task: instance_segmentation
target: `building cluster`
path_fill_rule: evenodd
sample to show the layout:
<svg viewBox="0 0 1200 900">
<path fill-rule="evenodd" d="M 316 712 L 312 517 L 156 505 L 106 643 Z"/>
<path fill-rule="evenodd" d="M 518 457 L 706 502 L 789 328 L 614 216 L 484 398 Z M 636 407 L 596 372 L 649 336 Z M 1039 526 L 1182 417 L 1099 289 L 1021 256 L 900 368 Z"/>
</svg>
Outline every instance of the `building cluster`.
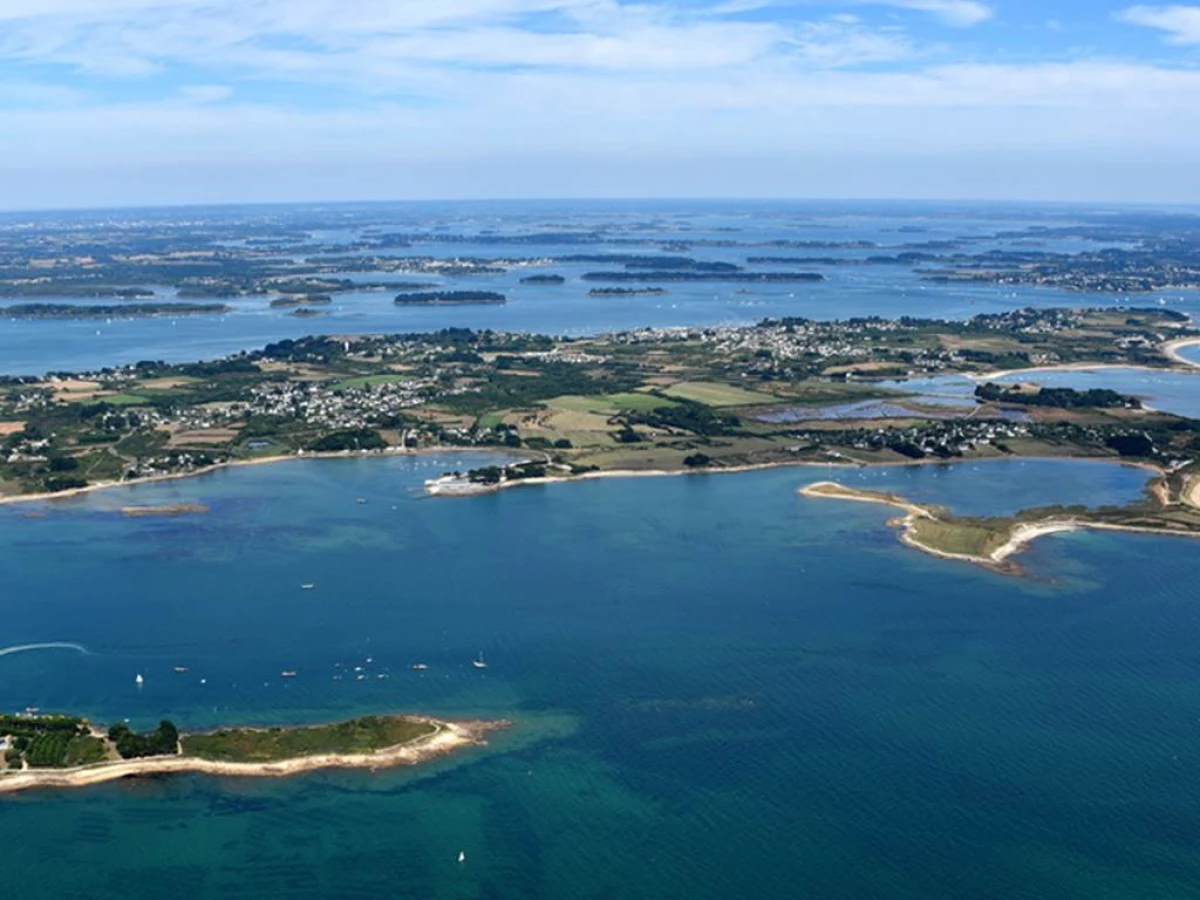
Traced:
<svg viewBox="0 0 1200 900">
<path fill-rule="evenodd" d="M 248 401 L 228 405 L 229 412 L 239 419 L 250 415 L 300 419 L 308 423 L 335 430 L 362 427 L 396 415 L 403 410 L 417 407 L 426 402 L 434 384 L 425 380 L 407 380 L 354 387 L 339 387 L 337 382 L 268 382 L 253 387 Z"/>
<path fill-rule="evenodd" d="M 814 431 L 796 434 L 814 444 L 834 443 L 868 451 L 893 450 L 915 458 L 930 456 L 942 458 L 960 456 L 984 446 L 1000 444 L 1007 440 L 1029 436 L 1029 426 L 1017 422 L 953 420 L 906 428 L 867 428 L 846 432 Z M 836 435 L 836 442 L 830 439 Z"/>
</svg>

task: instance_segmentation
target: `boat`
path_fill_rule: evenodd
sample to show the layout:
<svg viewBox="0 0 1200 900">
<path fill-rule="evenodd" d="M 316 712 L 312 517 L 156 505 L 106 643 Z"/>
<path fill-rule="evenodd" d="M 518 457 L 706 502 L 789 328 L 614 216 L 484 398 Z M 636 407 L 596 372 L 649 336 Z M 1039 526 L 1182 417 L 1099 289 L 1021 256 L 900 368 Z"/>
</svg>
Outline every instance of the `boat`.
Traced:
<svg viewBox="0 0 1200 900">
<path fill-rule="evenodd" d="M 472 661 L 472 666 L 477 669 L 484 669 L 487 667 L 487 663 L 484 660 L 482 650 L 476 659 Z"/>
<path fill-rule="evenodd" d="M 306 590 L 311 590 L 315 589 L 316 584 L 312 583 L 305 583 L 301 585 L 301 589 Z"/>
<path fill-rule="evenodd" d="M 187 667 L 180 666 L 173 667 L 173 671 L 178 674 L 182 674 L 188 671 Z"/>
<path fill-rule="evenodd" d="M 144 685 L 144 678 L 140 673 L 135 676 L 135 683 L 139 686 Z"/>
<path fill-rule="evenodd" d="M 428 670 L 429 666 L 426 664 L 418 662 L 419 663 L 414 663 L 411 667 L 412 670 L 419 671 L 423 671 Z"/>
<path fill-rule="evenodd" d="M 295 670 L 285 670 L 281 672 L 281 677 L 288 678 L 296 677 L 297 673 Z"/>
<path fill-rule="evenodd" d="M 459 864 L 465 863 L 466 859 L 465 851 L 460 851 L 457 860 Z"/>
</svg>

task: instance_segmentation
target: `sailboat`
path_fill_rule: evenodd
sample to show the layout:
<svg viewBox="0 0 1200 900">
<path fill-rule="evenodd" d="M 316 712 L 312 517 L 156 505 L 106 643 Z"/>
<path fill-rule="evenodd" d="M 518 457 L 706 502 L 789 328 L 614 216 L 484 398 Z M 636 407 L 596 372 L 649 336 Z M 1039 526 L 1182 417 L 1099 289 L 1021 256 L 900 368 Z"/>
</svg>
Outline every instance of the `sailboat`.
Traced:
<svg viewBox="0 0 1200 900">
<path fill-rule="evenodd" d="M 487 666 L 487 664 L 484 660 L 482 650 L 476 659 L 472 661 L 472 664 L 475 669 L 485 669 Z"/>
<path fill-rule="evenodd" d="M 459 864 L 465 863 L 466 859 L 465 851 L 460 851 L 457 860 Z"/>
<path fill-rule="evenodd" d="M 140 673 L 136 675 L 135 680 L 136 685 L 141 686 L 144 684 L 144 678 Z"/>
</svg>

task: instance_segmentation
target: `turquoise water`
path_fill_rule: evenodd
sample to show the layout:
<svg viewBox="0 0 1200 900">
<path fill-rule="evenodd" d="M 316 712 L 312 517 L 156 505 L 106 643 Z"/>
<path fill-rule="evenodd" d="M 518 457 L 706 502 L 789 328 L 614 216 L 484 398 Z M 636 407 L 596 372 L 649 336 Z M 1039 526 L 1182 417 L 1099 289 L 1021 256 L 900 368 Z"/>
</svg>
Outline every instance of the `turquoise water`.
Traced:
<svg viewBox="0 0 1200 900">
<path fill-rule="evenodd" d="M 717 898 L 1153 898 L 1190 896 L 1200 877 L 1200 768 L 1196 767 L 1200 701 L 1200 620 L 1193 594 L 1200 562 L 1192 542 L 1153 537 L 1077 534 L 1040 540 L 1025 559 L 1032 575 L 1021 580 L 927 557 L 899 545 L 882 507 L 798 498 L 796 488 L 832 473 L 798 468 L 732 475 L 612 480 L 529 488 L 467 499 L 422 499 L 421 480 L 467 458 L 291 462 L 97 494 L 66 503 L 0 508 L 0 584 L 4 584 L 3 646 L 72 640 L 87 650 L 47 649 L 0 656 L 0 708 L 59 708 L 147 724 L 166 714 L 186 725 L 318 721 L 374 710 L 511 717 L 515 727 L 484 750 L 409 772 L 322 774 L 273 783 L 180 777 L 0 799 L 0 862 L 15 896 L 178 897 Z M 871 485 L 974 511 L 1000 511 L 1030 496 L 1118 501 L 1141 490 L 1141 472 L 1097 464 L 999 462 L 977 467 L 872 470 Z M 120 505 L 202 501 L 211 512 L 177 519 L 123 518 Z M 353 665 L 381 678 L 333 680 Z M 480 649 L 490 662 L 484 673 L 469 666 Z"/>
</svg>

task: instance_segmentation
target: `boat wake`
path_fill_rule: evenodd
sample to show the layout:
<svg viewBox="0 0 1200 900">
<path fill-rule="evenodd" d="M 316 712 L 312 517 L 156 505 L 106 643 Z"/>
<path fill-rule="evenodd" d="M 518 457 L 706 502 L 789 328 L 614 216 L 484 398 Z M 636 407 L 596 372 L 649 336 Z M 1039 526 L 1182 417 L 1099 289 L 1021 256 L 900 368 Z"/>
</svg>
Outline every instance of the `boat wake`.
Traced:
<svg viewBox="0 0 1200 900">
<path fill-rule="evenodd" d="M 46 642 L 11 646 L 0 648 L 0 657 L 24 652 L 44 650 L 55 650 L 60 649 L 76 651 L 83 654 L 89 653 L 86 647 L 80 644 L 71 642 Z"/>
</svg>

